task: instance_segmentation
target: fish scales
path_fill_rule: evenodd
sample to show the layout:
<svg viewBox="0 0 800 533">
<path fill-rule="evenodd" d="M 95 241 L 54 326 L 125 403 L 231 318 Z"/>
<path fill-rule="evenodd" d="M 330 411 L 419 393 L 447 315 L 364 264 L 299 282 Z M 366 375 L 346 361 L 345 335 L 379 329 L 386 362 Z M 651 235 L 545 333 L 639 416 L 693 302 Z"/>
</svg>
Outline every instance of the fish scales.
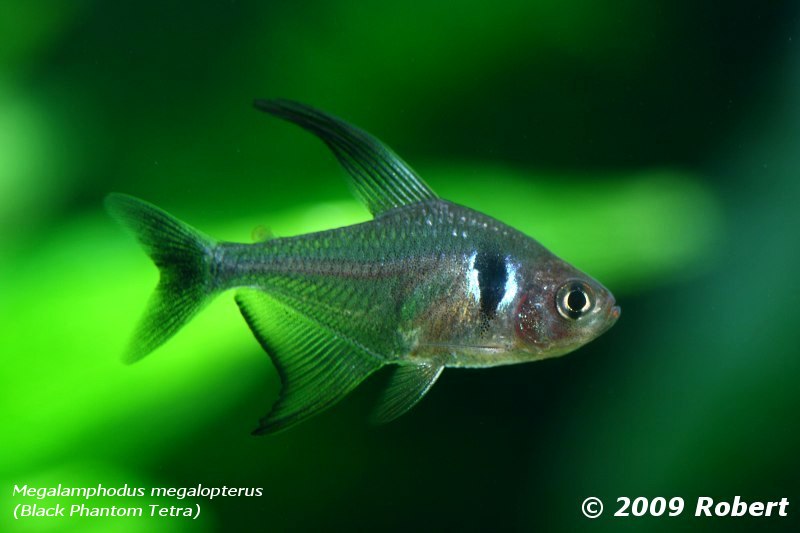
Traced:
<svg viewBox="0 0 800 533">
<path fill-rule="evenodd" d="M 427 393 L 445 367 L 488 367 L 532 361 L 566 354 L 608 330 L 621 314 L 610 290 L 551 253 L 535 240 L 487 215 L 439 198 L 406 163 L 374 137 L 328 114 L 291 101 L 256 101 L 257 108 L 293 122 L 322 138 L 351 176 L 356 192 L 375 218 L 361 224 L 304 235 L 270 239 L 250 244 L 215 241 L 148 203 L 125 195 L 111 194 L 106 201 L 109 211 L 134 233 L 161 271 L 160 283 L 135 333 L 127 357 L 130 362 L 141 358 L 168 340 L 212 298 L 228 290 L 237 290 L 236 299 L 245 320 L 274 363 L 282 381 L 281 395 L 254 433 L 265 434 L 280 431 L 330 407 L 377 369 L 390 364 L 395 370 L 374 412 L 375 421 L 388 421 L 408 411 Z"/>
<path fill-rule="evenodd" d="M 479 213 L 442 201 L 410 206 L 363 224 L 295 237 L 281 238 L 250 245 L 222 243 L 219 258 L 224 287 L 248 286 L 273 293 L 337 332 L 358 340 L 372 352 L 390 360 L 413 357 L 416 346 L 437 343 L 455 344 L 479 320 L 481 300 L 470 294 L 471 257 L 481 250 L 515 251 L 544 254 L 543 249 L 527 250 L 524 236 Z M 425 323 L 429 324 L 415 340 L 415 346 L 403 341 L 411 330 L 419 329 Z"/>
</svg>

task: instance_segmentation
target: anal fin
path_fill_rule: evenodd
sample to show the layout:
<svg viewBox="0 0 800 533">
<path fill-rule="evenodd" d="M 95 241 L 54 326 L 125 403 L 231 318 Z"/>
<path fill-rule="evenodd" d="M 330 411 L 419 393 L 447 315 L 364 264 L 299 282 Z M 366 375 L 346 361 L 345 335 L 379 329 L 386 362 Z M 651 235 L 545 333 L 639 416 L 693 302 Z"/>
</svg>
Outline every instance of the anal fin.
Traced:
<svg viewBox="0 0 800 533">
<path fill-rule="evenodd" d="M 410 365 L 398 366 L 394 371 L 389 384 L 380 398 L 371 418 L 374 423 L 384 423 L 392 421 L 405 413 L 420 401 L 430 389 L 439 377 L 444 367 L 443 365 L 431 362 L 417 365 Z"/>
<path fill-rule="evenodd" d="M 236 296 L 236 300 L 245 319 L 261 345 L 270 356 L 281 378 L 282 388 L 279 397 L 268 414 L 261 419 L 259 428 L 253 434 L 265 434 L 277 432 L 308 418 L 330 407 L 340 400 L 371 374 L 382 366 L 383 362 L 356 344 L 256 289 L 243 289 Z"/>
</svg>

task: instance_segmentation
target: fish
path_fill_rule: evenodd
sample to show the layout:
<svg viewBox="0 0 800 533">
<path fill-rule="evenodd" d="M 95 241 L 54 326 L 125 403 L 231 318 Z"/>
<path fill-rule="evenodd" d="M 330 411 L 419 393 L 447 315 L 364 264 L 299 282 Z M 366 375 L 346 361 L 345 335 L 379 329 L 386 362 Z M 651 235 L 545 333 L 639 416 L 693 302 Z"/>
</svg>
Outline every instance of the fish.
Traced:
<svg viewBox="0 0 800 533">
<path fill-rule="evenodd" d="M 379 423 L 391 421 L 407 412 L 427 394 L 445 368 L 483 368 L 529 362 L 564 355 L 588 343 L 612 327 L 621 314 L 613 294 L 600 283 L 553 254 L 536 240 L 485 214 L 440 198 L 409 165 L 377 138 L 337 117 L 292 100 L 255 100 L 256 109 L 295 124 L 322 139 L 347 173 L 356 195 L 372 214 L 372 220 L 345 227 L 287 237 L 268 236 L 256 243 L 218 242 L 144 200 L 120 193 L 110 193 L 104 201 L 108 212 L 133 234 L 161 272 L 158 282 L 124 356 L 126 363 L 137 362 L 167 341 L 219 294 L 235 289 L 235 300 L 249 328 L 274 365 L 281 380 L 280 394 L 253 434 L 262 435 L 283 431 L 333 406 L 379 369 L 391 366 L 391 374 L 370 418 Z"/>
</svg>

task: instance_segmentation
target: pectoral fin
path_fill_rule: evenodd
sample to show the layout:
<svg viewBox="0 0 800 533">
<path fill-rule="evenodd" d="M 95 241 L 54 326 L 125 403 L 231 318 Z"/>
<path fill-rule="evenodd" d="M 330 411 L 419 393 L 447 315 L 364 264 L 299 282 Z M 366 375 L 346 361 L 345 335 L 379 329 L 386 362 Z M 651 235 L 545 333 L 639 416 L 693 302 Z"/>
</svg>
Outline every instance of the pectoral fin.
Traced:
<svg viewBox="0 0 800 533">
<path fill-rule="evenodd" d="M 398 366 L 394 371 L 389 384 L 381 396 L 372 416 L 372 421 L 376 423 L 385 423 L 393 420 L 408 411 L 422 399 L 439 377 L 444 367 L 443 365 L 432 363 L 418 365 Z"/>
<path fill-rule="evenodd" d="M 372 214 L 376 216 L 391 209 L 425 200 L 438 198 L 437 196 L 419 176 L 398 156 L 379 140 L 362 130 L 326 113 L 296 102 L 285 100 L 255 100 L 255 106 L 260 110 L 290 121 L 314 134 L 324 141 L 353 179 L 357 195 L 366 205 Z"/>
<path fill-rule="evenodd" d="M 282 384 L 280 395 L 269 413 L 261 419 L 259 428 L 253 434 L 264 434 L 277 432 L 308 418 L 330 407 L 340 400 L 373 372 L 382 366 L 383 362 L 354 343 L 255 289 L 246 289 L 237 293 L 236 300 L 245 319 L 261 345 L 271 358 L 280 376 Z"/>
</svg>

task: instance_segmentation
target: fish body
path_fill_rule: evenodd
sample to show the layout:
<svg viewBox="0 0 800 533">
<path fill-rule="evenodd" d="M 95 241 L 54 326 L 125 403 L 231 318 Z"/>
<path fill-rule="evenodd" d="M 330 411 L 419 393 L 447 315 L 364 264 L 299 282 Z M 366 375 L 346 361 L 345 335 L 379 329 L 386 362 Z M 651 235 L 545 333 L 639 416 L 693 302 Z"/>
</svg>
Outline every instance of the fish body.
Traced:
<svg viewBox="0 0 800 533">
<path fill-rule="evenodd" d="M 531 361 L 566 354 L 606 331 L 620 316 L 613 296 L 605 287 L 552 254 L 532 238 L 480 212 L 439 199 L 405 163 L 378 140 L 340 120 L 303 105 L 286 101 L 257 101 L 257 108 L 295 122 L 325 140 L 353 179 L 357 194 L 375 216 L 372 220 L 344 228 L 247 244 L 214 241 L 146 202 L 124 195 L 110 195 L 107 201 L 110 212 L 134 232 L 161 270 L 160 284 L 135 335 L 128 358 L 138 360 L 168 339 L 215 295 L 233 288 L 242 314 L 279 371 L 282 382 L 281 395 L 255 433 L 271 433 L 290 426 L 334 404 L 378 368 L 393 364 L 395 371 L 374 415 L 377 421 L 388 421 L 404 413 L 425 395 L 445 367 L 487 367 Z"/>
</svg>

